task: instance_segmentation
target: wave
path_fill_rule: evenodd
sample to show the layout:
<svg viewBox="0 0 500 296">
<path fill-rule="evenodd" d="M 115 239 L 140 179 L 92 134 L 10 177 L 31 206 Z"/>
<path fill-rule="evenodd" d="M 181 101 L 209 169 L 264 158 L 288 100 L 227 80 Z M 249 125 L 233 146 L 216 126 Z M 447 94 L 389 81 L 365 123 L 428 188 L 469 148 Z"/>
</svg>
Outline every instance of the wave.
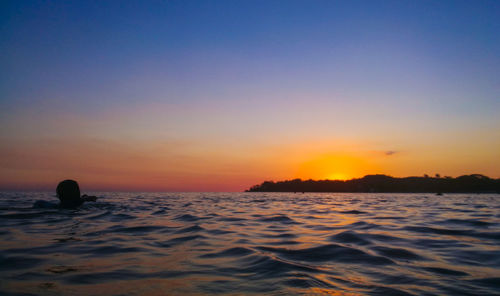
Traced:
<svg viewBox="0 0 500 296">
<path fill-rule="evenodd" d="M 421 194 L 365 194 L 213 193 L 140 193 L 94 193 L 102 198 L 95 203 L 73 210 L 30 208 L 34 200 L 54 200 L 53 194 L 0 193 L 0 260 L 0 295 L 79 294 L 94 294 L 100 290 L 112 295 L 201 294 L 260 294 L 283 295 L 340 294 L 370 295 L 496 295 L 500 289 L 500 250 L 498 246 L 500 238 L 500 195 L 447 195 L 443 197 Z"/>
<path fill-rule="evenodd" d="M 293 260 L 315 262 L 334 261 L 341 262 L 354 263 L 382 265 L 395 263 L 393 261 L 387 258 L 379 256 L 371 255 L 365 252 L 355 248 L 343 246 L 335 244 L 329 244 L 316 247 L 301 249 L 291 249 L 267 247 L 259 247 L 258 249 L 265 251 L 274 253 L 285 258 Z"/>
</svg>

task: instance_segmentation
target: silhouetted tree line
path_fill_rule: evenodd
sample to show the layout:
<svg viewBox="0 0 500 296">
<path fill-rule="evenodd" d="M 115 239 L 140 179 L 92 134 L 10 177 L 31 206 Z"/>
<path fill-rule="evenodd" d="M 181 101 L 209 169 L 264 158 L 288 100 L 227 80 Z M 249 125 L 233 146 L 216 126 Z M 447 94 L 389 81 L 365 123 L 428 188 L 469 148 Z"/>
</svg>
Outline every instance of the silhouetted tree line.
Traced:
<svg viewBox="0 0 500 296">
<path fill-rule="evenodd" d="M 486 176 L 478 174 L 466 175 L 455 178 L 449 177 L 442 178 L 438 175 L 430 178 L 427 174 L 423 177 L 411 177 L 399 178 L 383 175 L 368 175 L 362 178 L 343 181 L 344 180 L 304 180 L 298 179 L 274 182 L 272 181 L 266 181 L 259 185 L 255 185 L 245 192 L 377 192 L 418 193 L 430 192 L 437 193 L 500 193 L 500 179 L 492 179 Z"/>
</svg>

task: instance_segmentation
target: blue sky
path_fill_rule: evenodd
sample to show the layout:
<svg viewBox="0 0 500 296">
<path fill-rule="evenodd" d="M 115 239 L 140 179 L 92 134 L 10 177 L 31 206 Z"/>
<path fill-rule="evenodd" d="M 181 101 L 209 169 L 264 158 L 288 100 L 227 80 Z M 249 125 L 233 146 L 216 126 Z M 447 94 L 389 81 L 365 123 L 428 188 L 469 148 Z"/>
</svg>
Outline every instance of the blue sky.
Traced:
<svg viewBox="0 0 500 296">
<path fill-rule="evenodd" d="M 238 157 L 252 154 L 244 147 L 253 147 L 257 156 L 251 159 L 264 166 L 270 159 L 257 157 L 281 145 L 292 150 L 309 145 L 325 148 L 320 154 L 337 153 L 361 145 L 366 151 L 381 150 L 409 151 L 409 158 L 427 165 L 403 170 L 414 162 L 401 160 L 399 165 L 382 164 L 379 170 L 397 175 L 418 173 L 442 167 L 452 175 L 480 169 L 499 178 L 499 146 L 500 74 L 500 2 L 496 1 L 41 1 L 5 1 L 1 3 L 0 28 L 0 107 L 4 155 L 25 149 L 29 142 L 61 143 L 46 152 L 54 154 L 77 139 L 134 143 L 130 148 L 151 146 L 158 141 L 192 143 L 202 151 L 217 151 L 232 164 L 246 164 Z M 30 166 L 14 161 L 3 165 L 3 176 L 10 180 L 17 180 L 21 167 L 28 171 Z M 251 176 L 281 177 L 296 176 L 290 164 L 280 172 L 256 168 Z M 82 149 L 82 155 L 106 152 Z M 54 169 L 53 179 L 68 172 Z M 214 158 L 199 152 L 198 161 Z M 476 155 L 462 163 L 456 159 Z M 449 161 L 432 164 L 439 157 Z M 86 171 L 77 165 L 72 171 Z M 438 154 L 429 158 L 430 150 Z"/>
</svg>

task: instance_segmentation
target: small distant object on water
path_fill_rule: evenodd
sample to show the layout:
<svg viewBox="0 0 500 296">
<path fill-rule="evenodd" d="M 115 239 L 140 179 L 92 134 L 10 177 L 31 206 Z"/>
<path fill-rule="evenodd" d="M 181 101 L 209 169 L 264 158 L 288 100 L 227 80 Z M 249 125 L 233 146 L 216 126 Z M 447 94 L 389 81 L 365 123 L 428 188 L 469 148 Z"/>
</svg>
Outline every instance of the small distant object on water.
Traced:
<svg viewBox="0 0 500 296">
<path fill-rule="evenodd" d="M 80 197 L 80 191 L 79 186 L 77 182 L 73 180 L 64 180 L 58 184 L 56 190 L 57 196 L 60 201 L 59 205 L 47 201 L 39 200 L 34 203 L 33 207 L 38 208 L 53 208 L 57 207 L 64 208 L 76 208 L 84 203 L 90 201 L 95 202 L 98 198 L 95 196 L 89 196 L 85 194 Z"/>
<path fill-rule="evenodd" d="M 437 196 L 441 196 L 444 194 L 441 192 L 437 192 L 436 194 Z"/>
</svg>

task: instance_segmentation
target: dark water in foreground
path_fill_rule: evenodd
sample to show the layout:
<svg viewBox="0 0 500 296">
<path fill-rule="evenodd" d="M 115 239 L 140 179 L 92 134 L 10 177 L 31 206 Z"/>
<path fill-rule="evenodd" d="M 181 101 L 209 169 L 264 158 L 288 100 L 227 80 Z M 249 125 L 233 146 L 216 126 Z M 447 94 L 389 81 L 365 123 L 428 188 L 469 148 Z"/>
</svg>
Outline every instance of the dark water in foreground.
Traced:
<svg viewBox="0 0 500 296">
<path fill-rule="evenodd" d="M 99 201 L 76 210 L 30 209 L 36 199 L 55 200 L 52 193 L 0 193 L 0 295 L 107 295 L 256 294 L 286 295 L 293 294 L 380 295 L 500 295 L 500 195 L 361 194 L 218 193 L 169 193 L 147 194 L 102 193 Z"/>
</svg>

